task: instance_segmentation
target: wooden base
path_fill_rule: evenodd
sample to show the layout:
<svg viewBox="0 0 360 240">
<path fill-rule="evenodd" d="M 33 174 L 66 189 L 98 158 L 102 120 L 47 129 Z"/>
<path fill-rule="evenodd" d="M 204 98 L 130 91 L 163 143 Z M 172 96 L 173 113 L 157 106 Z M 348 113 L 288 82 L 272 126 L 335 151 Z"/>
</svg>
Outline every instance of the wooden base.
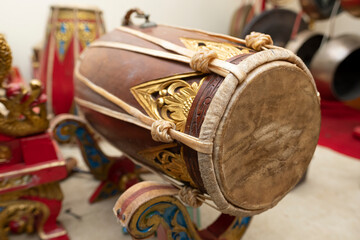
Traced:
<svg viewBox="0 0 360 240">
<path fill-rule="evenodd" d="M 119 194 L 134 184 L 138 183 L 141 180 L 139 176 L 142 170 L 136 166 L 133 162 L 124 156 L 116 157 L 112 157 L 108 156 L 103 153 L 93 132 L 82 119 L 76 116 L 68 114 L 62 114 L 54 118 L 50 128 L 54 138 L 60 143 L 70 143 L 72 138 L 76 138 L 78 144 L 82 154 L 83 158 L 91 173 L 96 179 L 101 181 L 101 182 L 90 198 L 90 204 Z"/>
<path fill-rule="evenodd" d="M 69 240 L 67 233 L 63 227 L 57 222 L 57 218 L 60 212 L 63 196 L 59 184 L 55 182 L 23 190 L 11 192 L 1 195 L 0 206 L 0 239 L 7 240 L 7 235 L 10 233 L 30 233 L 37 232 L 40 238 L 45 240 Z"/>
<path fill-rule="evenodd" d="M 230 240 L 241 239 L 250 222 L 251 217 L 238 218 L 229 215 L 223 214 L 212 224 L 204 230 L 198 230 L 197 226 L 191 220 L 186 208 L 175 196 L 178 190 L 170 185 L 151 182 L 141 182 L 128 189 L 118 200 L 114 208 L 114 212 L 121 223 L 135 239 L 145 239 L 157 233 L 158 239 L 163 240 L 188 239 L 202 240 Z"/>
</svg>

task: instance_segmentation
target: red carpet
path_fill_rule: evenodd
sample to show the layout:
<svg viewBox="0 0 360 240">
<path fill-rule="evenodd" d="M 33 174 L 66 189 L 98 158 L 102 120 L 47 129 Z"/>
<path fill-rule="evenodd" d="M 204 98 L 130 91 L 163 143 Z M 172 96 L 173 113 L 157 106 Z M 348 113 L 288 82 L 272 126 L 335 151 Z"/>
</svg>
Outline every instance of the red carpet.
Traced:
<svg viewBox="0 0 360 240">
<path fill-rule="evenodd" d="M 321 112 L 322 118 L 320 135 L 318 144 L 324 146 L 328 147 L 336 151 L 349 156 L 360 159 L 360 139 L 354 136 L 354 131 L 355 127 L 360 126 L 360 111 L 351 108 L 347 106 L 340 102 L 321 100 Z"/>
</svg>

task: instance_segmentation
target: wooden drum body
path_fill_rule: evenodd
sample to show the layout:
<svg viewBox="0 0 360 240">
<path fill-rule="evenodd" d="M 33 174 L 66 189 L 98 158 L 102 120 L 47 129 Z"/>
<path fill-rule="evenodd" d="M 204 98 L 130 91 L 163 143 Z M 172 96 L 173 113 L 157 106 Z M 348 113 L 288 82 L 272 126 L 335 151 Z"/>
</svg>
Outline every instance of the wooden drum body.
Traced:
<svg viewBox="0 0 360 240">
<path fill-rule="evenodd" d="M 47 26 L 44 48 L 41 58 L 40 75 L 40 79 L 46 89 L 46 93 L 48 98 L 48 104 L 47 109 L 50 114 L 56 114 L 73 112 L 73 99 L 74 95 L 73 78 L 73 74 L 75 59 L 77 59 L 81 51 L 94 40 L 106 32 L 102 18 L 102 12 L 96 8 L 89 8 L 73 6 L 52 6 L 49 20 Z"/>
<path fill-rule="evenodd" d="M 187 29 L 160 25 L 151 28 L 121 27 L 102 37 L 82 53 L 76 72 L 75 90 L 77 102 L 83 115 L 92 127 L 123 152 L 137 162 L 194 188 L 209 196 L 221 212 L 240 216 L 257 214 L 271 208 L 295 186 L 304 173 L 311 159 L 318 140 L 320 121 L 320 110 L 316 87 L 310 73 L 301 60 L 288 50 L 277 48 L 257 52 L 235 42 L 225 36 Z M 153 37 L 195 52 L 205 47 L 217 53 L 217 59 L 229 62 L 244 76 L 242 80 L 230 73 L 225 77 L 212 73 L 195 72 L 188 64 L 146 54 L 122 48 L 129 45 L 164 53 L 172 53 L 151 41 Z M 128 109 L 122 108 L 100 95 L 105 92 L 109 93 L 117 99 L 155 120 L 162 119 L 175 124 L 177 131 L 205 143 L 209 143 L 210 149 L 194 151 L 195 146 L 183 144 L 179 141 L 164 143 L 154 141 L 147 127 L 132 121 Z M 96 93 L 92 86 L 103 89 Z"/>
</svg>

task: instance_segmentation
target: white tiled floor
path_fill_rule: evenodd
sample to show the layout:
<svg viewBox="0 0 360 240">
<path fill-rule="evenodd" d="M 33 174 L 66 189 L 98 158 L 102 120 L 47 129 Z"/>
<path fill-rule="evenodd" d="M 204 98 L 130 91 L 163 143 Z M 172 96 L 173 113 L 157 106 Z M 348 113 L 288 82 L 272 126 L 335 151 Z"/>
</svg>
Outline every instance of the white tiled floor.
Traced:
<svg viewBox="0 0 360 240">
<path fill-rule="evenodd" d="M 322 147 L 318 147 L 313 160 L 310 166 L 306 182 L 286 196 L 276 207 L 255 217 L 242 240 L 341 240 L 360 240 L 360 160 L 355 160 Z M 121 228 L 112 212 L 112 208 L 117 198 L 110 199 L 92 205 L 88 204 L 88 199 L 98 183 L 89 175 L 77 174 L 61 183 L 65 197 L 62 214 L 59 219 L 67 229 L 72 240 L 107 240 L 132 239 L 128 236 L 124 236 Z M 202 206 L 201 211 L 202 227 L 210 223 L 218 214 L 213 210 Z M 78 156 L 78 150 L 71 148 L 63 148 L 65 156 Z M 37 239 L 36 235 L 30 236 L 24 235 L 16 236 L 12 235 L 9 240 Z M 81 222 L 63 211 L 68 208 L 82 217 Z M 105 144 L 106 152 L 116 154 L 118 153 Z"/>
</svg>

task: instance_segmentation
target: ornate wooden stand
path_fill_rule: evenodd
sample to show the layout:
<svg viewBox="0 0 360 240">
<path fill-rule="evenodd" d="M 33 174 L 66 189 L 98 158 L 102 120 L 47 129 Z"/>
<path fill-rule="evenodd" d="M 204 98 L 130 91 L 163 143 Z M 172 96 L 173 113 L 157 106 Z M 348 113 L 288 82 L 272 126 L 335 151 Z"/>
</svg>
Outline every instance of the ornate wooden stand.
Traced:
<svg viewBox="0 0 360 240">
<path fill-rule="evenodd" d="M 49 124 L 46 115 L 46 97 L 42 92 L 42 87 L 40 82 L 36 80 L 31 80 L 27 88 L 18 71 L 10 72 L 12 59 L 10 47 L 0 33 L 0 88 L 3 92 L 0 97 L 3 107 L 0 113 L 0 240 L 6 240 L 9 232 L 21 233 L 25 232 L 30 233 L 36 231 L 41 239 L 52 240 L 68 240 L 67 232 L 55 221 L 60 211 L 63 196 L 58 182 L 67 176 L 65 162 L 61 156 L 56 144 L 46 132 Z"/>
<path fill-rule="evenodd" d="M 108 198 L 121 193 L 134 184 L 140 181 L 139 175 L 141 171 L 133 162 L 124 156 L 118 157 L 111 157 L 104 154 L 96 140 L 93 132 L 82 119 L 76 116 L 68 114 L 62 114 L 54 118 L 50 128 L 54 138 L 61 143 L 69 143 L 73 137 L 75 137 L 81 150 L 82 155 L 84 160 L 94 177 L 101 182 L 97 189 L 93 193 L 89 200 L 92 203 Z"/>
<path fill-rule="evenodd" d="M 8 193 L 1 196 L 0 205 L 0 240 L 8 240 L 7 236 L 8 232 L 19 233 L 31 233 L 36 231 L 41 239 L 45 240 L 67 240 L 69 239 L 65 230 L 56 220 L 60 212 L 63 196 L 58 182 L 52 182 L 52 183 L 40 185 L 32 188 Z"/>
<path fill-rule="evenodd" d="M 136 239 L 143 239 L 152 236 L 157 232 L 158 239 L 163 240 L 177 240 L 175 239 L 188 240 L 192 239 L 197 240 L 236 240 L 241 239 L 250 222 L 251 217 L 238 218 L 223 214 L 212 224 L 204 230 L 198 230 L 197 226 L 193 224 L 185 207 L 175 196 L 179 190 L 170 185 L 151 182 L 142 182 L 133 186 L 121 195 L 114 208 L 114 213 L 120 221 L 122 225 L 126 227 L 129 233 Z"/>
</svg>

